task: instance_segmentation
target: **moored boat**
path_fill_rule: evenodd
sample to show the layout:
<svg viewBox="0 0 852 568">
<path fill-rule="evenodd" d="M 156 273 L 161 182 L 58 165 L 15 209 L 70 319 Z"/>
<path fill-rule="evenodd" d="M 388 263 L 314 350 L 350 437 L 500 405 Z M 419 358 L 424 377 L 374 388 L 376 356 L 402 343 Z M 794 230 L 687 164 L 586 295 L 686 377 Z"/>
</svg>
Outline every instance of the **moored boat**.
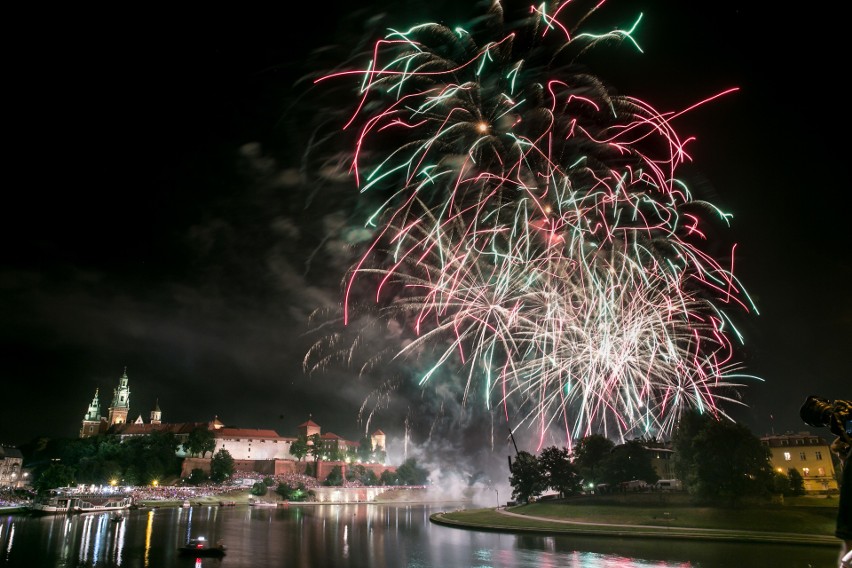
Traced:
<svg viewBox="0 0 852 568">
<path fill-rule="evenodd" d="M 52 496 L 46 499 L 35 501 L 30 507 L 31 512 L 35 514 L 60 514 L 73 512 L 75 507 L 79 504 L 80 499 L 76 497 L 66 496 Z"/>
<path fill-rule="evenodd" d="M 38 499 L 31 504 L 29 508 L 32 514 L 62 514 L 96 512 L 105 512 L 120 511 L 128 509 L 132 506 L 133 500 L 131 496 L 76 493 L 68 493 L 54 490 L 48 496 Z"/>
<path fill-rule="evenodd" d="M 102 501 L 92 501 L 80 499 L 77 504 L 73 507 L 73 512 L 81 513 L 98 512 L 115 512 L 129 509 L 132 504 L 132 498 L 128 497 L 121 497 L 119 498 L 108 498 Z"/>
</svg>

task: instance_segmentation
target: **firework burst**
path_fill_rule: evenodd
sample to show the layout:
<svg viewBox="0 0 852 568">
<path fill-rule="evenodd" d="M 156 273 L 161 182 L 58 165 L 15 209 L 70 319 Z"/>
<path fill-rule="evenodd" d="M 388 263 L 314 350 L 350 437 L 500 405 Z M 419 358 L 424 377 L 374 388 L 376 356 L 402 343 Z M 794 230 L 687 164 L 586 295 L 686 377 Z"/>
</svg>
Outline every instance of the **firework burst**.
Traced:
<svg viewBox="0 0 852 568">
<path fill-rule="evenodd" d="M 680 113 L 663 113 L 635 97 L 619 96 L 577 63 L 579 57 L 597 44 L 633 40 L 631 29 L 594 36 L 579 29 L 589 13 L 576 14 L 576 1 L 535 7 L 510 27 L 497 1 L 475 30 L 467 31 L 430 23 L 390 33 L 373 45 L 367 66 L 328 74 L 319 81 L 358 79 L 358 100 L 344 128 L 358 132 L 350 170 L 362 193 L 380 196 L 380 203 L 365 223 L 374 231 L 373 240 L 345 278 L 342 323 L 352 326 L 354 309 L 373 305 L 382 319 L 398 323 L 405 339 L 391 348 L 392 356 L 429 362 L 417 381 L 426 386 L 448 367 L 464 379 L 463 399 L 477 391 L 477 400 L 513 413 L 513 427 L 526 424 L 543 432 L 557 423 L 573 438 L 601 430 L 619 436 L 668 434 L 684 408 L 696 407 L 724 416 L 720 402 L 734 401 L 739 378 L 733 338 L 738 336 L 726 311 L 754 309 L 734 273 L 702 249 L 708 214 L 727 223 L 728 217 L 709 203 L 696 200 L 675 172 L 689 157 L 685 142 L 671 124 Z M 306 357 L 308 367 L 326 365 L 331 337 Z"/>
</svg>

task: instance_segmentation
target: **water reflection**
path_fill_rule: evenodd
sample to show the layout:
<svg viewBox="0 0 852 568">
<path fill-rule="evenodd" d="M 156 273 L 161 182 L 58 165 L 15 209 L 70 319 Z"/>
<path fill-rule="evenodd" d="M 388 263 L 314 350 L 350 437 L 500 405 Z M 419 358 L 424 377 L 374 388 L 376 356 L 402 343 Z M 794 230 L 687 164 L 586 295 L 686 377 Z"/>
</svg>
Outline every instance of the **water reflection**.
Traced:
<svg viewBox="0 0 852 568">
<path fill-rule="evenodd" d="M 108 566 L 155 568 L 173 566 L 194 566 L 198 568 L 260 568 L 285 565 L 298 567 L 337 566 L 344 568 L 379 567 L 441 568 L 446 567 L 519 567 L 721 568 L 733 565 L 756 566 L 830 566 L 836 561 L 837 548 L 626 539 L 615 537 L 587 537 L 503 534 L 456 529 L 430 524 L 429 515 L 441 507 L 345 504 L 337 505 L 309 505 L 272 508 L 199 506 L 132 511 L 115 521 L 106 513 L 33 517 L 21 515 L 0 517 L 0 567 L 21 567 L 45 566 L 90 568 Z M 179 558 L 178 549 L 187 538 L 200 536 L 222 541 L 229 547 L 225 558 Z"/>
</svg>

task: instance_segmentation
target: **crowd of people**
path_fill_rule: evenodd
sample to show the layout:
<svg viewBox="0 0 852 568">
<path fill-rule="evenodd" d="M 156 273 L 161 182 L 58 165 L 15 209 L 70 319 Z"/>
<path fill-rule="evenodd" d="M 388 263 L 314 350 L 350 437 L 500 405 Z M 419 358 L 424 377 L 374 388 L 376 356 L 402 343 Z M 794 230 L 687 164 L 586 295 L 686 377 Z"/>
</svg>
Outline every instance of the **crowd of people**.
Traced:
<svg viewBox="0 0 852 568">
<path fill-rule="evenodd" d="M 8 488 L 0 489 L 0 508 L 10 508 L 28 506 L 31 503 L 34 496 L 34 492 L 29 490 L 12 489 Z"/>
<path fill-rule="evenodd" d="M 273 475 L 254 472 L 238 472 L 235 476 L 220 484 L 210 482 L 198 485 L 190 485 L 182 482 L 176 485 L 157 485 L 135 486 L 128 488 L 104 488 L 103 491 L 119 491 L 129 494 L 135 502 L 189 500 L 213 496 L 221 496 L 247 489 L 257 482 L 267 482 L 272 492 L 282 483 L 295 487 L 301 486 L 308 490 L 322 486 L 322 483 L 312 476 L 299 473 L 288 473 Z M 21 490 L 1 489 L 0 494 L 0 507 L 18 507 L 30 505 L 35 497 L 35 492 L 31 490 Z M 363 487 L 361 480 L 343 480 L 342 487 L 348 488 Z"/>
</svg>

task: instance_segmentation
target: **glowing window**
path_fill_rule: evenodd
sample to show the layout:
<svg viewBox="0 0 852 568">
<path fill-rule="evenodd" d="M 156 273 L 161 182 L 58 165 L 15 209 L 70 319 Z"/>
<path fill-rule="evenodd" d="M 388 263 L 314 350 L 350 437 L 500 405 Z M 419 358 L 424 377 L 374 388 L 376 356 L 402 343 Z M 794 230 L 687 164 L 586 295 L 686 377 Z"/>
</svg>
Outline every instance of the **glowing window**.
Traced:
<svg viewBox="0 0 852 568">
<path fill-rule="evenodd" d="M 787 461 L 791 461 L 791 453 L 789 452 L 784 452 L 784 460 Z"/>
<path fill-rule="evenodd" d="M 809 468 L 805 467 L 807 468 L 803 468 L 803 474 L 805 477 L 809 476 Z"/>
<path fill-rule="evenodd" d="M 821 467 L 819 468 L 818 469 L 818 475 L 821 476 L 825 476 L 825 469 Z"/>
</svg>

